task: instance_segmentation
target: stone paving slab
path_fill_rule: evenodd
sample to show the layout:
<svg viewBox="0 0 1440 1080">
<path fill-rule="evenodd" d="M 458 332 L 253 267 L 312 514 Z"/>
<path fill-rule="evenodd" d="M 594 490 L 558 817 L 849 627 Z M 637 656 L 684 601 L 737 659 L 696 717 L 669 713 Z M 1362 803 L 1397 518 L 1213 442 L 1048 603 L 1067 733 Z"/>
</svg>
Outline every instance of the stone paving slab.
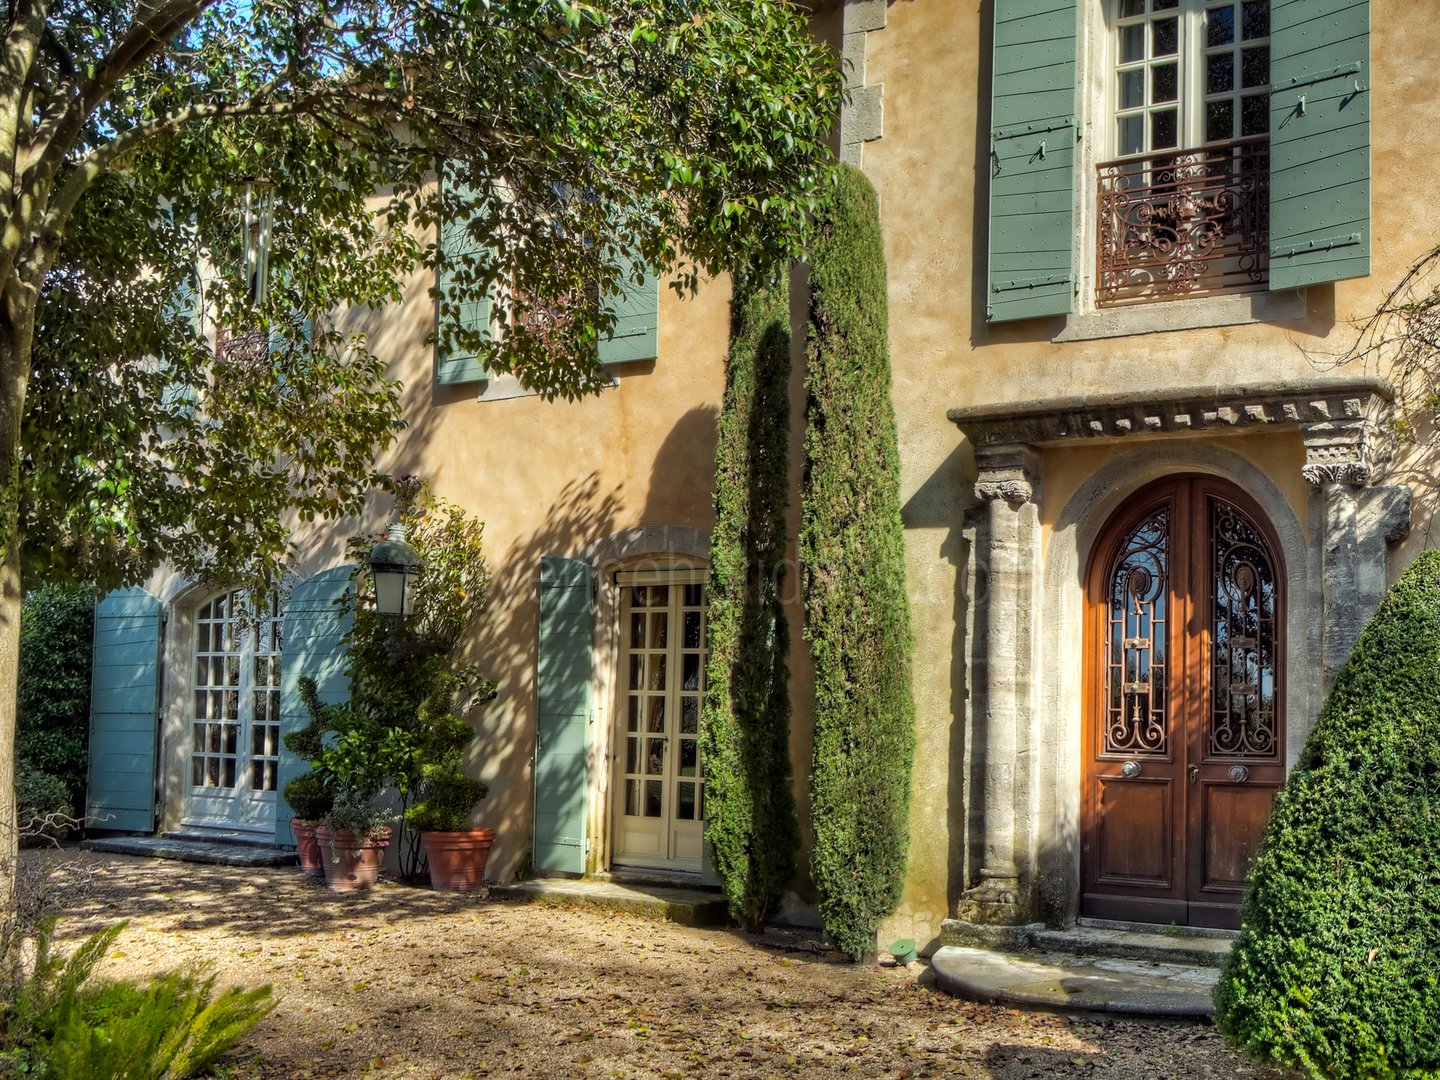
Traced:
<svg viewBox="0 0 1440 1080">
<path fill-rule="evenodd" d="M 714 891 L 668 887 L 626 885 L 607 881 L 563 879 L 531 879 L 510 884 L 490 886 L 490 896 L 512 899 L 583 905 L 654 916 L 684 925 L 697 927 L 725 925 L 729 921 L 728 908 L 723 896 Z"/>
<path fill-rule="evenodd" d="M 1218 977 L 1218 969 L 1117 958 L 1091 957 L 1052 952 L 1028 955 L 977 948 L 946 946 L 932 954 L 931 965 L 937 985 L 951 994 L 980 1002 L 1033 1008 L 1175 1018 L 1208 1019 L 1213 1013 L 1212 991 Z"/>
<path fill-rule="evenodd" d="M 276 867 L 297 865 L 296 853 L 292 850 L 263 845 L 246 845 L 230 842 L 183 840 L 161 837 L 109 837 L 90 839 L 82 842 L 79 847 L 89 850 L 189 862 L 244 867 Z"/>
</svg>

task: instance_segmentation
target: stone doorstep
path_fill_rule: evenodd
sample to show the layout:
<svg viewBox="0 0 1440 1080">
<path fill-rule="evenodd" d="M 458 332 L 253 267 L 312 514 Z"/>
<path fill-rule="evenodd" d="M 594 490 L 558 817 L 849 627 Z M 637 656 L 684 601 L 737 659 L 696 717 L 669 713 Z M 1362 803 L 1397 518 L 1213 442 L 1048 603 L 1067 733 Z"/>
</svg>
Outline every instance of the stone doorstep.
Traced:
<svg viewBox="0 0 1440 1080">
<path fill-rule="evenodd" d="M 136 836 L 96 838 L 83 841 L 79 846 L 86 850 L 197 863 L 243 867 L 279 867 L 296 865 L 296 855 L 293 849 L 280 848 L 272 845 L 238 843 L 233 840 L 221 841 Z"/>
<path fill-rule="evenodd" d="M 492 885 L 489 890 L 492 898 L 595 907 L 656 917 L 693 927 L 723 926 L 729 922 L 728 906 L 722 895 L 714 891 L 671 887 L 630 885 L 591 879 L 536 878 L 503 885 Z"/>
<path fill-rule="evenodd" d="M 946 920 L 942 924 L 941 938 L 945 944 L 1012 952 L 1038 951 L 1101 958 L 1137 960 L 1188 967 L 1218 968 L 1224 961 L 1237 934 L 1233 931 L 1183 928 L 1161 929 L 1147 925 L 1091 920 L 1066 929 L 1054 929 L 1040 923 L 1017 926 L 996 926 Z"/>
<path fill-rule="evenodd" d="M 984 1003 L 1050 1010 L 1201 1020 L 1213 1015 L 1212 990 L 1218 978 L 1218 969 L 1126 959 L 1079 956 L 1072 953 L 1041 953 L 1025 956 L 996 950 L 948 945 L 937 950 L 929 959 L 937 987 L 956 996 Z"/>
</svg>

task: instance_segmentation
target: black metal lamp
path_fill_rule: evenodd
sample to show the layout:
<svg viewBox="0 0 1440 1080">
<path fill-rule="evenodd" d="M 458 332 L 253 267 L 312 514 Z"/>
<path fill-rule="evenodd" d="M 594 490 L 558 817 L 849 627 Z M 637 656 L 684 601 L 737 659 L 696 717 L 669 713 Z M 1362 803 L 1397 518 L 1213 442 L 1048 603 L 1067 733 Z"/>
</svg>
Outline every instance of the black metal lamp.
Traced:
<svg viewBox="0 0 1440 1080">
<path fill-rule="evenodd" d="M 389 525 L 387 538 L 375 546 L 370 555 L 369 564 L 375 587 L 376 609 L 379 614 L 399 618 L 407 617 L 413 613 L 415 591 L 424 561 L 417 549 L 406 541 L 406 527 L 397 522 Z"/>
</svg>

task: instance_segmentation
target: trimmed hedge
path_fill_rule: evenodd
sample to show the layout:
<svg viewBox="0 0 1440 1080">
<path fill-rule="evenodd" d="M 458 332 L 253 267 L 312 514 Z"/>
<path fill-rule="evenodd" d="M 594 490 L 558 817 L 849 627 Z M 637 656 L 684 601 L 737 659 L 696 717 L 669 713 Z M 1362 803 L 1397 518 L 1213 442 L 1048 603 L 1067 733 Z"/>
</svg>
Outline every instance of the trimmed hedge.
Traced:
<svg viewBox="0 0 1440 1080">
<path fill-rule="evenodd" d="M 890 391 L 886 270 L 876 194 L 861 172 L 842 165 L 835 186 L 817 212 L 817 237 L 811 266 L 807 380 L 808 406 L 800 547 L 808 635 L 816 667 L 815 730 L 810 792 L 815 838 L 812 866 L 822 920 L 835 945 L 856 959 L 874 950 L 878 923 L 898 906 L 905 875 L 914 727 L 910 679 L 911 640 L 905 582 L 897 445 Z"/>
<path fill-rule="evenodd" d="M 789 633 L 781 599 L 785 570 L 788 468 L 790 345 L 788 282 L 784 277 L 772 288 L 737 280 L 732 307 L 731 346 L 719 432 L 708 626 L 707 690 L 701 726 L 701 749 L 705 786 L 705 828 L 712 864 L 724 888 L 733 918 L 752 930 L 759 930 L 794 876 L 798 835 L 789 752 L 790 708 L 787 660 Z"/>
<path fill-rule="evenodd" d="M 83 807 L 88 757 L 88 737 L 95 597 L 92 589 L 46 586 L 27 596 L 22 609 L 17 711 L 16 762 L 59 778 L 65 785 L 71 804 Z"/>
<path fill-rule="evenodd" d="M 1394 586 L 1342 669 L 1296 766 L 1278 796 L 1245 901 L 1243 929 L 1223 971 L 1216 993 L 1217 1022 L 1229 1040 L 1256 1056 L 1297 1067 L 1310 1077 L 1440 1077 L 1440 551 L 1423 554 Z"/>
</svg>

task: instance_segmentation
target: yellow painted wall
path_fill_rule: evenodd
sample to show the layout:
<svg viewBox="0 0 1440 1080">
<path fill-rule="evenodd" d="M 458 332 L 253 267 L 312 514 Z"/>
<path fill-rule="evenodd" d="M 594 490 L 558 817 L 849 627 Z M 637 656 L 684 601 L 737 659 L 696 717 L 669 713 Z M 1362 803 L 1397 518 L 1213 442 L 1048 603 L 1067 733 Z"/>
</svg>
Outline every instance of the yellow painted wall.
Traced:
<svg viewBox="0 0 1440 1080">
<path fill-rule="evenodd" d="M 954 907 L 961 884 L 964 709 L 967 691 L 963 657 L 963 512 L 973 501 L 974 460 L 960 432 L 945 420 L 946 409 L 1096 394 L 1137 394 L 1181 387 L 1242 387 L 1270 381 L 1320 379 L 1354 338 L 1349 321 L 1367 315 L 1414 261 L 1440 238 L 1440 201 L 1434 198 L 1428 158 L 1440 87 L 1431 70 L 1440 49 L 1440 28 L 1400 0 L 1374 0 L 1372 6 L 1373 274 L 1368 278 L 1309 289 L 1305 320 L 1055 343 L 1064 319 L 1040 319 L 992 326 L 985 323 L 990 19 L 992 5 L 939 0 L 891 0 L 886 28 L 867 35 L 867 84 L 883 86 L 884 136 L 864 147 L 863 168 L 879 192 L 889 271 L 890 331 L 916 661 L 914 679 L 918 720 L 909 884 L 900 914 L 881 933 L 928 939 Z M 1224 444 L 1258 464 L 1275 480 L 1304 523 L 1309 489 L 1299 474 L 1304 452 L 1293 430 L 1283 435 L 1227 436 Z M 1081 482 L 1128 443 L 1061 448 L 1044 454 L 1041 520 L 1048 527 Z M 1417 524 L 1428 521 L 1432 512 L 1423 498 L 1416 504 Z"/>
</svg>

